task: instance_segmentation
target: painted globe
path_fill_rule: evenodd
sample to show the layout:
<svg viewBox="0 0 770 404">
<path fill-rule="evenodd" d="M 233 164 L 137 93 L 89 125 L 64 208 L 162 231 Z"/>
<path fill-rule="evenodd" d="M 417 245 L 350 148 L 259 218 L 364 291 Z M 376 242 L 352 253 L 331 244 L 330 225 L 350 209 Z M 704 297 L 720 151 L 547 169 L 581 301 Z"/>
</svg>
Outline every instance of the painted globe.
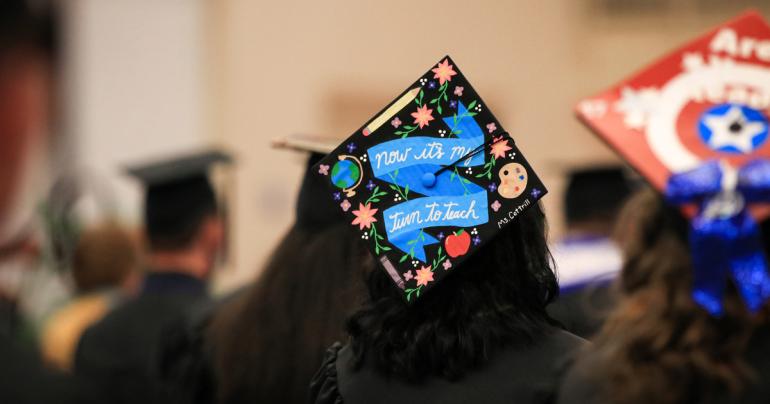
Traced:
<svg viewBox="0 0 770 404">
<path fill-rule="evenodd" d="M 332 183 L 337 187 L 341 189 L 345 189 L 350 188 L 358 183 L 361 174 L 358 165 L 349 160 L 341 160 L 334 164 L 331 174 Z"/>
</svg>

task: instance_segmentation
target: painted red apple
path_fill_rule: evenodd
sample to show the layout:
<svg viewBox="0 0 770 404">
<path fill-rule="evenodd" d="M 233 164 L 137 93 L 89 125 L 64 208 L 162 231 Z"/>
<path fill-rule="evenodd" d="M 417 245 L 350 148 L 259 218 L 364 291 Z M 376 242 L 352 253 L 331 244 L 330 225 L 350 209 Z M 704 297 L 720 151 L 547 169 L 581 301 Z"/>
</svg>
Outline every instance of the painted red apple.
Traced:
<svg viewBox="0 0 770 404">
<path fill-rule="evenodd" d="M 445 242 L 445 248 L 448 255 L 453 258 L 464 255 L 468 252 L 471 242 L 471 238 L 469 234 L 463 230 L 459 230 L 459 231 L 446 237 Z"/>
</svg>

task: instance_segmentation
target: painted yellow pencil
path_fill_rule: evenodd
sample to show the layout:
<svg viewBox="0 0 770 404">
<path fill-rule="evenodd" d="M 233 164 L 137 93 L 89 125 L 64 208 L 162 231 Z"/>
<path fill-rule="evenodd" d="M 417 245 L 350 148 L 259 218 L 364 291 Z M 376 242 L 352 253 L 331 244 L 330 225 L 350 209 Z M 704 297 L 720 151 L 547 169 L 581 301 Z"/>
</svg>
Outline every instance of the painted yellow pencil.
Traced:
<svg viewBox="0 0 770 404">
<path fill-rule="evenodd" d="M 394 115 L 417 97 L 421 89 L 419 86 L 408 91 L 381 114 L 371 121 L 362 131 L 364 136 L 368 136 L 375 131 L 386 122 Z"/>
</svg>

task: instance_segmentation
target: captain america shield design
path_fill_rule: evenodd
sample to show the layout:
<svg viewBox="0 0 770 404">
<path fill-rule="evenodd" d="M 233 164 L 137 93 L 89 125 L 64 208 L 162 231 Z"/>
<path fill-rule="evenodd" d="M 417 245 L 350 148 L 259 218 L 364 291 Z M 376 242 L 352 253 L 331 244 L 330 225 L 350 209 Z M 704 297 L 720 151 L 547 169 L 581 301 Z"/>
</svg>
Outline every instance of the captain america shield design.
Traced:
<svg viewBox="0 0 770 404">
<path fill-rule="evenodd" d="M 761 111 L 740 104 L 726 103 L 710 108 L 704 113 L 699 121 L 698 128 L 700 137 L 707 146 L 716 151 L 730 153 L 749 154 L 765 143 L 768 136 L 768 120 Z"/>
</svg>

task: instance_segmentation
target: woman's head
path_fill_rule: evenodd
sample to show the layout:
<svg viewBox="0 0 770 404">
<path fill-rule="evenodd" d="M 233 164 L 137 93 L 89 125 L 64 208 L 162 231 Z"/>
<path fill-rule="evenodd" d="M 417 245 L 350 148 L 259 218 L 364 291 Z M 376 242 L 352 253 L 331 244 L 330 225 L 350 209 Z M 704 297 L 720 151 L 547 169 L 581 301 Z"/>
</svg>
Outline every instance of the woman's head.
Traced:
<svg viewBox="0 0 770 404">
<path fill-rule="evenodd" d="M 453 273 L 411 305 L 407 304 L 386 273 L 379 269 L 372 271 L 368 280 L 369 300 L 348 322 L 348 331 L 352 338 L 352 346 L 359 364 L 368 361 L 381 372 L 400 376 L 412 381 L 427 374 L 452 379 L 459 378 L 468 370 L 486 361 L 496 350 L 509 344 L 527 343 L 541 333 L 550 320 L 544 307 L 558 295 L 558 286 L 553 272 L 545 235 L 545 218 L 539 205 L 535 205 L 502 230 L 497 236 L 460 266 L 452 269 Z"/>
<path fill-rule="evenodd" d="M 754 322 L 731 284 L 725 298 L 725 314 L 719 318 L 712 317 L 692 300 L 692 266 L 688 244 L 688 222 L 678 208 L 667 205 L 660 195 L 651 190 L 645 190 L 633 197 L 621 213 L 618 225 L 618 238 L 625 255 L 625 262 L 619 283 L 624 296 L 620 304 L 610 316 L 595 342 L 599 352 L 604 355 L 608 373 L 606 391 L 608 401 L 629 403 L 646 402 L 672 403 L 694 398 L 689 395 L 696 391 L 704 394 L 715 389 L 738 390 L 749 374 L 741 359 L 741 354 L 754 326 Z"/>
<path fill-rule="evenodd" d="M 324 351 L 334 342 L 343 338 L 343 325 L 350 309 L 358 304 L 363 293 L 361 285 L 367 266 L 362 264 L 369 258 L 359 235 L 350 224 L 342 219 L 338 203 L 327 197 L 327 183 L 312 168 L 324 155 L 310 154 L 307 164 L 308 169 L 303 179 L 297 201 L 295 223 L 277 247 L 254 285 L 218 311 L 210 329 L 215 351 L 215 362 L 222 401 L 271 402 L 293 403 L 306 402 L 308 384 L 323 356 Z"/>
</svg>

